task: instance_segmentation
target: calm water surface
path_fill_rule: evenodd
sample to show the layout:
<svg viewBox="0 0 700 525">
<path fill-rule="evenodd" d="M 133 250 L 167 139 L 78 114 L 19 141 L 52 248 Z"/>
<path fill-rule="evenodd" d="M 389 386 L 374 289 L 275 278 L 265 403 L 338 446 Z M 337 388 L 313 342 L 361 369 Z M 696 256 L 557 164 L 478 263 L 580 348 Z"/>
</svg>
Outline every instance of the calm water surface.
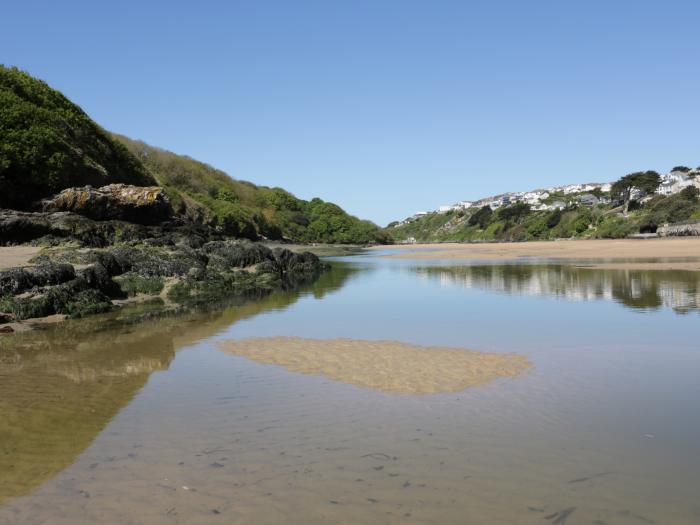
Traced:
<svg viewBox="0 0 700 525">
<path fill-rule="evenodd" d="M 313 286 L 219 309 L 130 323 L 130 311 L 68 323 L 37 333 L 4 338 L 0 347 L 0 524 L 153 523 L 267 523 L 594 524 L 700 524 L 700 275 L 694 272 L 599 270 L 551 263 L 446 266 L 437 262 L 388 260 L 369 256 L 335 260 L 334 269 Z M 216 344 L 223 339 L 275 335 L 317 338 L 392 339 L 416 344 L 463 347 L 492 352 L 517 352 L 527 355 L 535 366 L 522 376 L 453 394 L 399 395 L 364 389 L 316 376 L 300 375 L 221 352 Z"/>
</svg>

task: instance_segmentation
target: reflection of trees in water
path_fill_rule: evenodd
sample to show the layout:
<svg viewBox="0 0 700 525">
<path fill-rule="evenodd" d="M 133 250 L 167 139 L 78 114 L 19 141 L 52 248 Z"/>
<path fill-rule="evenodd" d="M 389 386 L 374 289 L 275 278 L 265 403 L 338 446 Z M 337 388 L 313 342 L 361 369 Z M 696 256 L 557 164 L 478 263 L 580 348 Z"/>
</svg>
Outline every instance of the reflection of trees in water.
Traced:
<svg viewBox="0 0 700 525">
<path fill-rule="evenodd" d="M 635 309 L 652 309 L 664 306 L 671 308 L 678 313 L 685 313 L 697 309 L 700 302 L 700 272 L 672 270 L 597 269 L 564 265 L 481 265 L 475 266 L 441 267 L 418 267 L 410 269 L 422 276 L 438 279 L 444 284 L 479 288 L 503 293 L 557 297 L 585 301 L 602 299 L 613 300 Z"/>
<path fill-rule="evenodd" d="M 117 312 L 59 324 L 40 331 L 18 334 L 0 339 L 0 483 L 0 504 L 8 498 L 25 494 L 73 463 L 120 410 L 128 404 L 144 385 L 152 372 L 168 368 L 178 349 L 215 333 L 237 321 L 265 311 L 283 309 L 294 303 L 300 296 L 312 294 L 318 298 L 341 287 L 354 272 L 349 266 L 336 265 L 313 283 L 300 283 L 300 288 L 252 294 L 246 298 L 239 297 L 185 312 L 169 312 L 154 304 L 136 305 Z"/>
</svg>

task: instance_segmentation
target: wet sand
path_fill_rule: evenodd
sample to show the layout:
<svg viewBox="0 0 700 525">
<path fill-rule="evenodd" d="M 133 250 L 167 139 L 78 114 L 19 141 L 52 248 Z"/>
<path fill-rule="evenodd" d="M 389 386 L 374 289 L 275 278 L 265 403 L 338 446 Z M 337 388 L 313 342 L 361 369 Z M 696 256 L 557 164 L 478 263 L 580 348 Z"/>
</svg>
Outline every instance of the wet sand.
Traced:
<svg viewBox="0 0 700 525">
<path fill-rule="evenodd" d="M 31 258 L 35 256 L 41 251 L 41 247 L 23 246 L 11 246 L 9 247 L 0 247 L 0 270 L 20 266 L 24 266 L 28 264 Z"/>
<path fill-rule="evenodd" d="M 279 365 L 291 371 L 305 374 L 320 375 L 357 386 L 386 392 L 404 394 L 432 394 L 444 392 L 459 392 L 473 386 L 483 385 L 497 378 L 518 376 L 532 365 L 523 355 L 486 353 L 463 349 L 440 347 L 423 347 L 395 341 L 368 341 L 349 339 L 333 339 L 323 340 L 292 337 L 270 337 L 225 341 L 219 345 L 228 353 L 245 357 L 261 363 Z"/>
<path fill-rule="evenodd" d="M 369 250 L 384 249 L 398 250 L 383 257 L 406 259 L 481 260 L 503 260 L 528 258 L 583 259 L 602 259 L 620 264 L 637 264 L 644 262 L 647 269 L 656 268 L 658 264 L 663 264 L 663 269 L 678 269 L 695 270 L 700 269 L 700 238 L 665 238 L 661 239 L 633 240 L 629 239 L 611 240 L 577 240 L 545 241 L 514 243 L 460 243 L 422 244 L 374 247 Z M 655 259 L 660 261 L 630 261 L 634 259 Z M 687 259 L 699 259 L 698 263 Z"/>
</svg>

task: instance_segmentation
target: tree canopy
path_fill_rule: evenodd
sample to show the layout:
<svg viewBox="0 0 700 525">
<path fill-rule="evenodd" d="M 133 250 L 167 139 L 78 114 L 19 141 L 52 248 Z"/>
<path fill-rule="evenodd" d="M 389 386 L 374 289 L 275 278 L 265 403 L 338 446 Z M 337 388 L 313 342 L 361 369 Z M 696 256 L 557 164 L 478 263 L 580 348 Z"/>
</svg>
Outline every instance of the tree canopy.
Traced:
<svg viewBox="0 0 700 525">
<path fill-rule="evenodd" d="M 91 184 L 96 186 L 117 182 L 145 185 L 156 183 L 139 161 L 95 123 L 76 105 L 45 83 L 17 69 L 0 65 L 0 188 L 0 207 L 26 208 L 36 200 L 55 193 L 67 187 Z"/>
<path fill-rule="evenodd" d="M 650 170 L 642 172 L 636 172 L 626 175 L 614 183 L 611 188 L 611 194 L 614 199 L 627 204 L 631 198 L 632 190 L 635 188 L 646 194 L 650 194 L 654 193 L 661 183 L 660 175 L 655 171 Z"/>
</svg>

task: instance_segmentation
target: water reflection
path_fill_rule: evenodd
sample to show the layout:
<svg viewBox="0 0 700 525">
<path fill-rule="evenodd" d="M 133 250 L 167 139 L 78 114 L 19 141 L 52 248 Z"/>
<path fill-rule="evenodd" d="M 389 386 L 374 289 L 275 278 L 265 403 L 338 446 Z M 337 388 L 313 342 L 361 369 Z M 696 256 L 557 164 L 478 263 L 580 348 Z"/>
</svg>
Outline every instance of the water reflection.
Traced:
<svg viewBox="0 0 700 525">
<path fill-rule="evenodd" d="M 115 313 L 67 322 L 34 332 L 20 333 L 0 339 L 0 487 L 0 504 L 9 498 L 25 494 L 73 463 L 120 410 L 125 407 L 145 384 L 152 373 L 168 368 L 177 350 L 203 338 L 207 337 L 236 322 L 264 311 L 284 309 L 306 294 L 320 298 L 340 288 L 356 270 L 346 265 L 335 265 L 332 270 L 323 274 L 317 281 L 293 290 L 283 290 L 252 298 L 238 298 L 224 304 L 212 305 L 185 313 L 164 312 L 158 304 L 137 305 Z"/>
<path fill-rule="evenodd" d="M 511 294 L 554 297 L 575 301 L 610 300 L 634 309 L 649 310 L 667 307 L 682 315 L 697 309 L 700 302 L 700 272 L 676 270 L 601 269 L 562 265 L 549 264 L 545 265 L 485 265 L 444 267 L 432 266 L 411 268 L 412 272 L 427 278 L 439 280 L 441 284 L 448 286 L 474 287 L 494 292 Z"/>
</svg>

